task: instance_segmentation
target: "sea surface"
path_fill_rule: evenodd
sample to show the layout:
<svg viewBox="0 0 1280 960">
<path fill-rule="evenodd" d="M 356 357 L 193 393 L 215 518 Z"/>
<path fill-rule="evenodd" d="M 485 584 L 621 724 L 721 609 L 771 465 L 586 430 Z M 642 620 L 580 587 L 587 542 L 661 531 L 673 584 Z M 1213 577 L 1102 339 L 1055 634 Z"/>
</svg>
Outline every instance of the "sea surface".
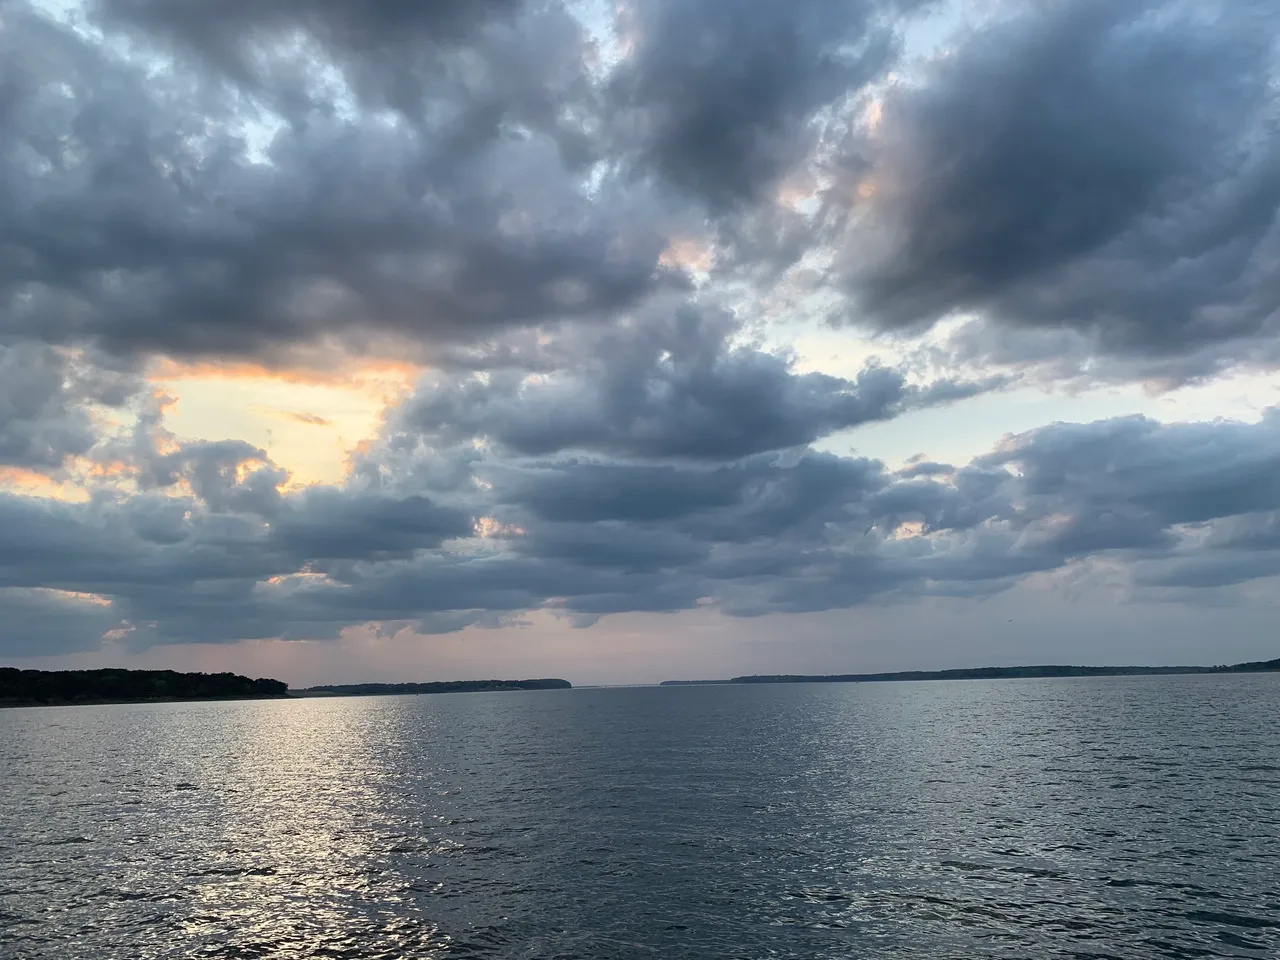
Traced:
<svg viewBox="0 0 1280 960">
<path fill-rule="evenodd" d="M 1001 958 L 1280 957 L 1280 675 L 655 688 L 0 710 L 0 958 L 360 958 Z"/>
</svg>

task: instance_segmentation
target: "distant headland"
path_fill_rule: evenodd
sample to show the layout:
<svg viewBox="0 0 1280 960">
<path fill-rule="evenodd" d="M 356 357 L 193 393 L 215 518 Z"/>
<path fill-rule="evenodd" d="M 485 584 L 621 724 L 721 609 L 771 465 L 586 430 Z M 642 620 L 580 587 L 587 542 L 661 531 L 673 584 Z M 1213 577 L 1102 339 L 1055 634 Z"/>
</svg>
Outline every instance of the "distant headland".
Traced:
<svg viewBox="0 0 1280 960">
<path fill-rule="evenodd" d="M 856 683 L 949 680 L 1015 679 L 1165 675 L 1280 672 L 1280 657 L 1274 660 L 1215 666 L 1121 666 L 1109 667 L 1054 665 L 966 668 L 931 671 L 908 671 L 881 673 L 826 675 L 764 675 L 742 676 L 724 680 L 671 680 L 662 682 L 662 686 L 786 683 Z"/>
<path fill-rule="evenodd" d="M 108 669 L 59 671 L 26 670 L 0 667 L 0 707 L 155 702 L 267 699 L 294 697 L 359 696 L 500 691 L 572 689 L 572 684 L 564 679 L 480 680 L 413 683 L 374 683 L 326 685 L 291 690 L 285 682 L 268 678 L 252 679 L 232 673 L 205 674 L 155 670 Z"/>
<path fill-rule="evenodd" d="M 282 698 L 288 695 L 287 683 L 272 679 L 252 679 L 232 673 L 183 673 L 165 670 L 104 669 L 61 671 L 24 670 L 13 668 L 0 668 L 0 706 L 70 705 L 133 702 L 154 702 Z"/>
<path fill-rule="evenodd" d="M 307 697 L 328 696 L 361 696 L 406 695 L 469 692 L 557 690 L 572 689 L 572 684 L 567 680 L 552 678 L 545 679 L 445 681 L 418 683 L 373 683 L 326 685 L 291 690 L 290 695 Z"/>
</svg>

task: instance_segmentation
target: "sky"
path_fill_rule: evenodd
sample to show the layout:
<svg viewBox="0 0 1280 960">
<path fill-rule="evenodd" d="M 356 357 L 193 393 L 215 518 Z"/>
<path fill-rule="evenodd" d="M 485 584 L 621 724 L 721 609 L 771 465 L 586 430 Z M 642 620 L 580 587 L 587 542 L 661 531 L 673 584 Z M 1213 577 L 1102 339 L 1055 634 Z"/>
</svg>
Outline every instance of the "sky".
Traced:
<svg viewBox="0 0 1280 960">
<path fill-rule="evenodd" d="M 0 0 L 0 663 L 32 667 L 126 666 L 244 672 L 294 683 L 558 676 L 580 683 L 1035 663 L 1220 663 L 1280 656 L 1280 52 L 1280 0 L 580 0 L 43 0 Z"/>
</svg>

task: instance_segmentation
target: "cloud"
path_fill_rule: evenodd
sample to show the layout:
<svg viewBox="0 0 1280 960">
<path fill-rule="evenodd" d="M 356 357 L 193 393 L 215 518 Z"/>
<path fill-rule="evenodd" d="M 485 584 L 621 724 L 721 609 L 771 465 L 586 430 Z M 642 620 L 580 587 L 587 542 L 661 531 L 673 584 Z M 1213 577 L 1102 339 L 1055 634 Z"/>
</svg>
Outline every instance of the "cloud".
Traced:
<svg viewBox="0 0 1280 960">
<path fill-rule="evenodd" d="M 76 408 L 66 384 L 66 362 L 49 348 L 28 344 L 11 347 L 0 345 L 0 464 L 45 469 L 58 468 L 69 456 L 86 453 L 95 440 L 95 430 L 86 410 Z"/>
<path fill-rule="evenodd" d="M 946 318 L 978 316 L 936 356 L 953 365 L 1036 363 L 1058 374 L 1182 382 L 1244 365 L 1274 366 L 1279 289 L 1270 269 L 1278 247 L 1274 69 L 1265 4 L 1060 1 L 1007 8 L 922 67 L 902 58 L 902 33 L 939 7 L 914 0 L 753 4 L 749 13 L 717 0 L 662 0 L 622 10 L 623 55 L 610 59 L 571 8 L 548 2 L 384 3 L 355 8 L 328 0 L 236 1 L 215 16 L 203 2 L 96 0 L 90 27 L 75 28 L 15 1 L 0 28 L 0 230 L 0 339 L 104 350 L 126 365 L 157 356 L 288 364 L 336 353 L 392 355 L 449 366 L 497 356 L 524 333 L 569 323 L 613 327 L 695 280 L 665 253 L 690 236 L 705 247 L 709 283 L 754 324 L 770 312 L 741 285 L 809 314 L 910 334 Z M 819 210 L 793 208 L 778 197 L 797 176 Z M 874 101 L 876 124 L 857 120 Z"/>
<path fill-rule="evenodd" d="M 0 652 L 13 656 L 53 656 L 92 649 L 99 645 L 101 637 L 115 626 L 118 618 L 110 603 L 101 598 L 75 595 L 55 590 L 0 588 Z"/>
<path fill-rule="evenodd" d="M 72 504 L 0 495 L 0 592 L 30 604 L 33 589 L 99 597 L 89 614 L 57 620 L 76 636 L 59 643 L 91 647 L 106 630 L 131 645 L 336 636 L 346 626 L 367 623 L 422 624 L 429 631 L 511 622 L 528 611 L 549 610 L 582 625 L 612 613 L 685 610 L 710 604 L 735 617 L 823 610 L 936 596 L 977 598 L 999 593 L 1035 574 L 1067 571 L 1104 559 L 1126 573 L 1119 586 L 1137 598 L 1230 601 L 1233 586 L 1275 573 L 1280 495 L 1280 412 L 1270 411 L 1257 423 L 1230 421 L 1164 425 L 1140 417 L 1053 425 L 1008 438 L 968 464 L 893 473 L 878 461 L 804 449 L 664 463 L 594 457 L 490 455 L 463 443 L 454 451 L 422 447 L 400 462 L 378 446 L 348 484 L 260 495 L 261 452 L 228 444 L 182 444 L 160 457 L 173 473 L 152 472 L 151 491 Z M 183 478 L 187 492 L 161 492 L 171 477 Z M 439 457 L 455 458 L 452 473 L 431 465 Z"/>
<path fill-rule="evenodd" d="M 279 516 L 273 521 L 267 546 L 295 558 L 298 565 L 333 559 L 374 560 L 411 556 L 415 551 L 436 548 L 446 539 L 468 537 L 472 534 L 473 520 L 465 511 L 440 505 L 425 497 L 414 495 L 396 498 L 371 494 L 346 493 L 333 487 L 313 487 L 289 498 Z"/>
<path fill-rule="evenodd" d="M 842 266 L 854 302 L 845 317 L 889 329 L 919 329 L 947 316 L 977 314 L 988 321 L 984 338 L 967 342 L 973 352 L 991 359 L 996 323 L 1019 331 L 1074 332 L 1073 353 L 1162 362 L 1174 380 L 1202 376 L 1253 358 L 1273 363 L 1279 290 L 1272 267 L 1280 247 L 1280 176 L 1272 159 L 1277 151 L 1276 58 L 1267 3 L 1109 3 L 1102 0 L 1025 4 L 973 33 L 927 67 L 919 82 L 902 83 L 886 95 L 877 129 L 862 145 L 876 188 L 853 219 Z M 1003 339 L 1014 355 L 1035 358 L 1035 339 Z"/>
<path fill-rule="evenodd" d="M 980 459 L 982 466 L 1016 464 L 1020 469 L 1022 485 L 1029 496 L 1052 499 L 1075 510 L 1094 502 L 1149 518 L 1161 527 L 1208 521 L 1217 517 L 1242 515 L 1276 507 L 1280 501 L 1280 412 L 1272 407 L 1256 425 L 1230 421 L 1162 425 L 1145 417 L 1128 417 L 1091 424 L 1055 424 L 1009 440 L 997 451 Z"/>
<path fill-rule="evenodd" d="M 816 449 L 835 434 L 1001 389 L 1019 376 L 1173 383 L 1280 363 L 1276 60 L 1268 4 L 1077 0 L 1005 5 L 926 62 L 904 58 L 904 31 L 940 6 L 923 2 L 658 0 L 624 7 L 616 51 L 568 6 L 548 0 L 409 2 L 94 0 L 78 25 L 10 0 L 0 24 L 0 467 L 59 480 L 83 468 L 82 503 L 0 493 L 0 621 L 0 651 L 16 654 L 169 643 L 334 637 L 353 624 L 433 632 L 512 625 L 534 610 L 586 625 L 613 613 L 711 609 L 742 617 L 996 594 L 1011 587 L 1110 590 L 1138 600 L 1230 603 L 1280 568 L 1280 418 L 1175 424 L 1125 417 L 1021 432 L 967 462 L 886 463 Z M 302 487 L 264 448 L 239 437 L 179 438 L 165 427 L 166 396 L 141 389 L 160 362 L 268 371 L 309 363 L 336 374 L 373 354 L 425 369 L 422 381 L 355 453 L 343 483 Z M 807 371 L 781 344 L 825 315 L 876 332 L 895 359 L 834 372 Z"/>
<path fill-rule="evenodd" d="M 333 421 L 324 417 L 306 412 L 292 411 L 282 411 L 283 415 L 293 421 L 304 425 L 326 427 L 331 426 Z"/>
<path fill-rule="evenodd" d="M 353 6 L 336 0 L 238 0 L 212 7 L 200 0 L 95 0 L 90 8 L 106 29 L 127 29 L 143 41 L 171 45 L 179 57 L 196 59 L 217 75 L 276 105 L 297 110 L 330 107 L 324 96 L 349 91 L 374 106 L 392 106 L 417 115 L 434 102 L 439 86 L 458 84 L 450 70 L 449 55 L 460 50 L 485 52 L 483 28 L 507 25 L 535 5 L 519 0 L 433 0 L 427 3 L 383 2 Z M 323 67 L 332 64 L 341 73 L 344 91 L 323 80 Z M 526 94 L 542 90 L 534 84 Z"/>
<path fill-rule="evenodd" d="M 734 341 L 743 333 L 733 314 L 681 304 L 595 336 L 577 329 L 545 346 L 547 360 L 536 374 L 521 369 L 432 378 L 395 414 L 394 428 L 438 444 L 484 439 L 515 455 L 540 455 L 575 450 L 633 458 L 722 460 L 804 445 L 836 431 L 892 418 L 908 410 L 951 402 L 1004 386 L 1004 377 L 972 382 L 946 380 L 922 386 L 909 384 L 901 371 L 872 364 L 851 380 L 819 373 L 795 374 L 788 358 Z"/>
<path fill-rule="evenodd" d="M 91 405 L 121 406 L 138 390 L 138 381 L 132 374 L 94 365 L 93 358 L 73 355 L 30 341 L 8 345 L 0 343 L 0 464 L 48 472 L 62 467 L 70 458 L 87 454 L 100 437 L 100 430 L 91 413 Z"/>
<path fill-rule="evenodd" d="M 780 4 L 764 0 L 743 4 L 696 0 L 659 0 L 625 6 L 620 18 L 630 53 L 611 76 L 609 94 L 622 134 L 622 148 L 632 154 L 634 167 L 698 198 L 716 212 L 762 200 L 786 171 L 800 162 L 816 142 L 811 123 L 818 111 L 861 87 L 884 72 L 897 53 L 896 14 L 925 6 L 922 2 L 880 2 L 865 0 L 843 3 L 809 0 Z"/>
<path fill-rule="evenodd" d="M 374 3 L 354 8 L 337 0 L 233 0 L 214 11 L 198 0 L 96 0 L 95 9 L 103 19 L 137 24 L 149 33 L 170 37 L 203 52 L 213 61 L 249 58 L 244 49 L 262 41 L 263 36 L 286 36 L 293 30 L 309 31 L 331 46 L 355 55 L 371 54 L 384 44 L 443 43 L 463 41 L 486 21 L 516 13 L 524 4 L 524 0 L 437 0 L 431 3 Z"/>
<path fill-rule="evenodd" d="M 614 201 L 564 162 L 556 137 L 527 125 L 457 139 L 447 134 L 448 121 L 397 122 L 367 113 L 310 115 L 304 124 L 281 126 L 256 154 L 242 132 L 246 119 L 235 96 L 182 71 L 123 59 L 70 28 L 18 8 L 0 31 L 0 108 L 7 135 L 0 149 L 0 239 L 7 252 L 0 274 L 0 336 L 93 345 L 123 356 L 252 357 L 278 360 L 330 344 L 356 352 L 391 351 L 388 342 L 406 343 L 421 353 L 431 345 L 481 340 L 509 328 L 579 317 L 610 317 L 657 289 L 683 284 L 680 274 L 657 264 L 665 242 L 649 217 L 624 198 Z M 457 90 L 458 109 L 474 108 L 475 91 Z M 539 88 L 536 76 L 512 82 Z"/>
</svg>

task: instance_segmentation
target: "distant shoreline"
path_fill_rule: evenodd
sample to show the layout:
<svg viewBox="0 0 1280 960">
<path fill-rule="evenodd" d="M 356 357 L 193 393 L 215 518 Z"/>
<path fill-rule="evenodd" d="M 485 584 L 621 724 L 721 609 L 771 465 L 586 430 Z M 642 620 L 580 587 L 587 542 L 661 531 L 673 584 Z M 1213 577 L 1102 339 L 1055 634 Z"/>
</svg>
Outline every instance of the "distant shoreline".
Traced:
<svg viewBox="0 0 1280 960">
<path fill-rule="evenodd" d="M 165 670 L 135 670 L 115 668 L 57 671 L 29 670 L 0 667 L 0 707 L 103 705 L 121 703 L 193 702 L 284 698 L 288 693 L 285 682 L 267 678 L 253 679 L 228 672 L 213 674 L 180 672 Z"/>
<path fill-rule="evenodd" d="M 513 692 L 575 689 L 569 681 L 557 678 L 517 680 L 480 680 L 397 683 L 326 684 L 290 690 L 281 680 L 250 679 L 233 674 L 182 674 L 169 671 L 123 670 L 63 671 L 34 671 L 0 667 L 0 708 L 95 706 L 124 704 L 218 702 L 372 696 L 431 695 L 448 693 Z M 1122 666 L 1110 667 L 1055 665 L 965 668 L 943 670 L 821 675 L 754 675 L 720 679 L 663 681 L 655 686 L 672 687 L 815 683 L 879 683 L 960 680 L 1031 679 L 1280 673 L 1280 658 L 1273 660 L 1214 666 Z"/>
<path fill-rule="evenodd" d="M 0 709 L 49 706 L 93 706 L 123 704 L 214 702 L 334 697 L 573 689 L 570 681 L 554 678 L 515 680 L 481 680 L 399 683 L 332 684 L 292 690 L 282 681 L 266 678 L 253 679 L 230 673 L 211 674 L 153 670 L 108 669 L 55 671 L 28 670 L 0 667 Z"/>
<path fill-rule="evenodd" d="M 0 700 L 0 709 L 20 709 L 50 707 L 161 704 L 242 702 L 270 700 L 286 700 L 292 698 L 286 694 L 207 697 L 136 698 L 132 699 L 91 699 L 36 701 L 18 701 Z"/>
<path fill-rule="evenodd" d="M 442 681 L 418 683 L 387 683 L 331 684 L 289 690 L 289 696 L 298 698 L 343 696 L 428 695 L 446 693 L 537 691 L 573 689 L 569 681 L 557 678 L 542 678 L 521 680 L 492 680 Z"/>
<path fill-rule="evenodd" d="M 905 671 L 878 673 L 826 675 L 755 675 L 716 680 L 664 680 L 659 686 L 746 685 L 755 684 L 806 683 L 863 683 L 955 680 L 1072 678 L 1172 675 L 1245 674 L 1280 672 L 1280 657 L 1274 660 L 1215 666 L 1133 666 L 1099 667 L 1059 665 L 965 668 L 932 671 Z"/>
</svg>

